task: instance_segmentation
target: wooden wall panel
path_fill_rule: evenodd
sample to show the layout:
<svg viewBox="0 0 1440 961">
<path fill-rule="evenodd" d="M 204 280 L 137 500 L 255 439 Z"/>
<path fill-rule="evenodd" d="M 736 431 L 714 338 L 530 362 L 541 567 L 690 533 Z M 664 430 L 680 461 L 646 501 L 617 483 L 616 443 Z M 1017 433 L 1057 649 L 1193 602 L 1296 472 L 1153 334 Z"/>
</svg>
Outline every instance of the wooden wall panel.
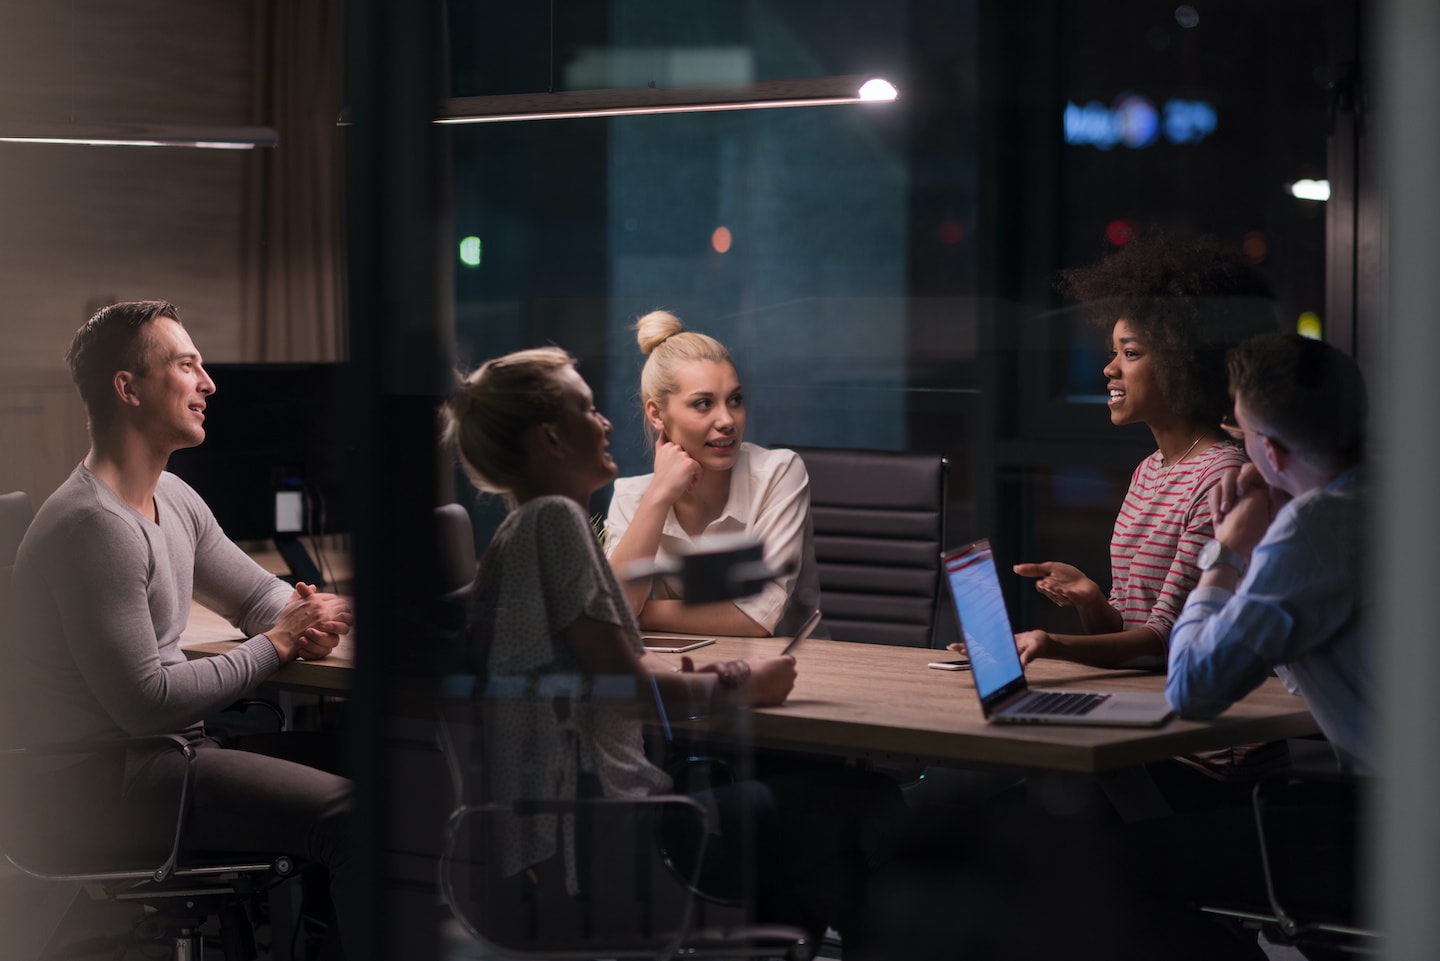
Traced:
<svg viewBox="0 0 1440 961">
<path fill-rule="evenodd" d="M 98 305 L 116 300 L 161 298 L 176 303 L 197 345 L 209 361 L 239 360 L 244 228 L 251 152 L 0 143 L 0 463 L 0 490 L 26 489 L 37 506 L 67 475 L 88 448 L 83 408 L 64 368 L 63 355 L 75 330 Z M 0 120 L 240 124 L 263 122 L 254 106 L 264 59 L 256 48 L 256 11 L 263 0 L 194 3 L 190 0 L 0 0 Z"/>
<path fill-rule="evenodd" d="M 23 490 L 29 493 L 36 509 L 69 474 L 86 453 L 88 446 L 84 408 L 68 374 L 61 373 L 9 375 L 0 378 L 0 492 Z"/>
<path fill-rule="evenodd" d="M 208 360 L 238 360 L 244 213 L 250 152 L 0 143 L 0 335 L 0 370 L 57 370 L 70 336 L 97 301 L 160 298 L 175 302 Z M 253 122 L 257 72 L 264 69 L 253 39 L 256 1 L 195 4 L 189 0 L 73 0 L 0 0 L 0 120 L 243 124 Z"/>
</svg>

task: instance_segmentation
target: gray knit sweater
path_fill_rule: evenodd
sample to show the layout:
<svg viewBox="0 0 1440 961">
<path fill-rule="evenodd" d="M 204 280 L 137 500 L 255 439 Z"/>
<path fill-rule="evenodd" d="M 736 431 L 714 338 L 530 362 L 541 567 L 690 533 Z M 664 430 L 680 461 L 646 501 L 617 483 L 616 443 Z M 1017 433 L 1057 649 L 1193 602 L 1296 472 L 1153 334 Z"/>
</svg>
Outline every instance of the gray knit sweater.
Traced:
<svg viewBox="0 0 1440 961">
<path fill-rule="evenodd" d="M 292 589 L 260 567 L 224 535 L 211 512 L 195 491 L 173 474 L 162 473 L 155 495 L 158 525 L 131 508 L 82 464 L 39 510 L 19 549 L 12 579 L 11 688 L 18 700 L 28 743 L 185 731 L 263 680 L 280 665 L 275 649 L 261 633 L 273 626 Z M 188 661 L 178 644 L 187 621 L 192 595 L 235 625 L 250 638 L 225 655 Z"/>
</svg>

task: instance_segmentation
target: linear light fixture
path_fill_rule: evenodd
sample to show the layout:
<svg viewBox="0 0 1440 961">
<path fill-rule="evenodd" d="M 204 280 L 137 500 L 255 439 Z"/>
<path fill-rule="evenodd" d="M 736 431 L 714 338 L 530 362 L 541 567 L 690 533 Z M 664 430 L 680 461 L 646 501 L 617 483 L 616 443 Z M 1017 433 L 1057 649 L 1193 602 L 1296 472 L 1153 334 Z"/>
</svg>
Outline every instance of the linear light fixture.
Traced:
<svg viewBox="0 0 1440 961">
<path fill-rule="evenodd" d="M 278 136 L 274 128 L 259 126 L 156 125 L 113 123 L 0 123 L 0 142 L 67 144 L 106 146 L 168 146 L 236 150 L 278 146 Z"/>
<path fill-rule="evenodd" d="M 455 98 L 445 101 L 434 123 L 452 125 L 537 120 L 572 119 L 758 109 L 892 101 L 899 97 L 896 88 L 886 80 L 862 75 L 766 81 L 735 85 L 707 85 L 571 91 Z"/>
</svg>

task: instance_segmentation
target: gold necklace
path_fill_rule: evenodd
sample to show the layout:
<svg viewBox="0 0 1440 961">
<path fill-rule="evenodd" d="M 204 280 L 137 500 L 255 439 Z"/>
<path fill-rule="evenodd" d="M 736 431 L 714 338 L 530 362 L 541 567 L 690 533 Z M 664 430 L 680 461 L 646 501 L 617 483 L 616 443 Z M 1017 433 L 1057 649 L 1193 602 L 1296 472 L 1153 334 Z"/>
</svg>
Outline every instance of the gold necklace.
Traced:
<svg viewBox="0 0 1440 961">
<path fill-rule="evenodd" d="M 1205 433 L 1201 433 L 1191 444 L 1175 461 L 1168 465 L 1164 465 L 1164 456 L 1162 450 L 1162 469 L 1164 474 L 1168 475 L 1175 465 L 1183 461 L 1205 435 Z"/>
</svg>

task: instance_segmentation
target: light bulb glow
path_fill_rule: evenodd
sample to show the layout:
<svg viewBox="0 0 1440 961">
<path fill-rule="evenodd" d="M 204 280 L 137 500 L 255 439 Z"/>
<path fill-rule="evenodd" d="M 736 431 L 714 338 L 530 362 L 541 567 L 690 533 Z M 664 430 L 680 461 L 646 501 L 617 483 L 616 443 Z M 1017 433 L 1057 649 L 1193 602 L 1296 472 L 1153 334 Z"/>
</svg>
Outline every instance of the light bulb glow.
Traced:
<svg viewBox="0 0 1440 961">
<path fill-rule="evenodd" d="M 1330 200 L 1330 185 L 1328 180 L 1301 179 L 1294 182 L 1290 187 L 1290 191 L 1294 197 L 1304 200 L 1322 202 Z"/>
<path fill-rule="evenodd" d="M 881 78 L 872 78 L 864 83 L 860 88 L 858 94 L 861 101 L 894 101 L 899 94 L 893 84 Z"/>
</svg>

